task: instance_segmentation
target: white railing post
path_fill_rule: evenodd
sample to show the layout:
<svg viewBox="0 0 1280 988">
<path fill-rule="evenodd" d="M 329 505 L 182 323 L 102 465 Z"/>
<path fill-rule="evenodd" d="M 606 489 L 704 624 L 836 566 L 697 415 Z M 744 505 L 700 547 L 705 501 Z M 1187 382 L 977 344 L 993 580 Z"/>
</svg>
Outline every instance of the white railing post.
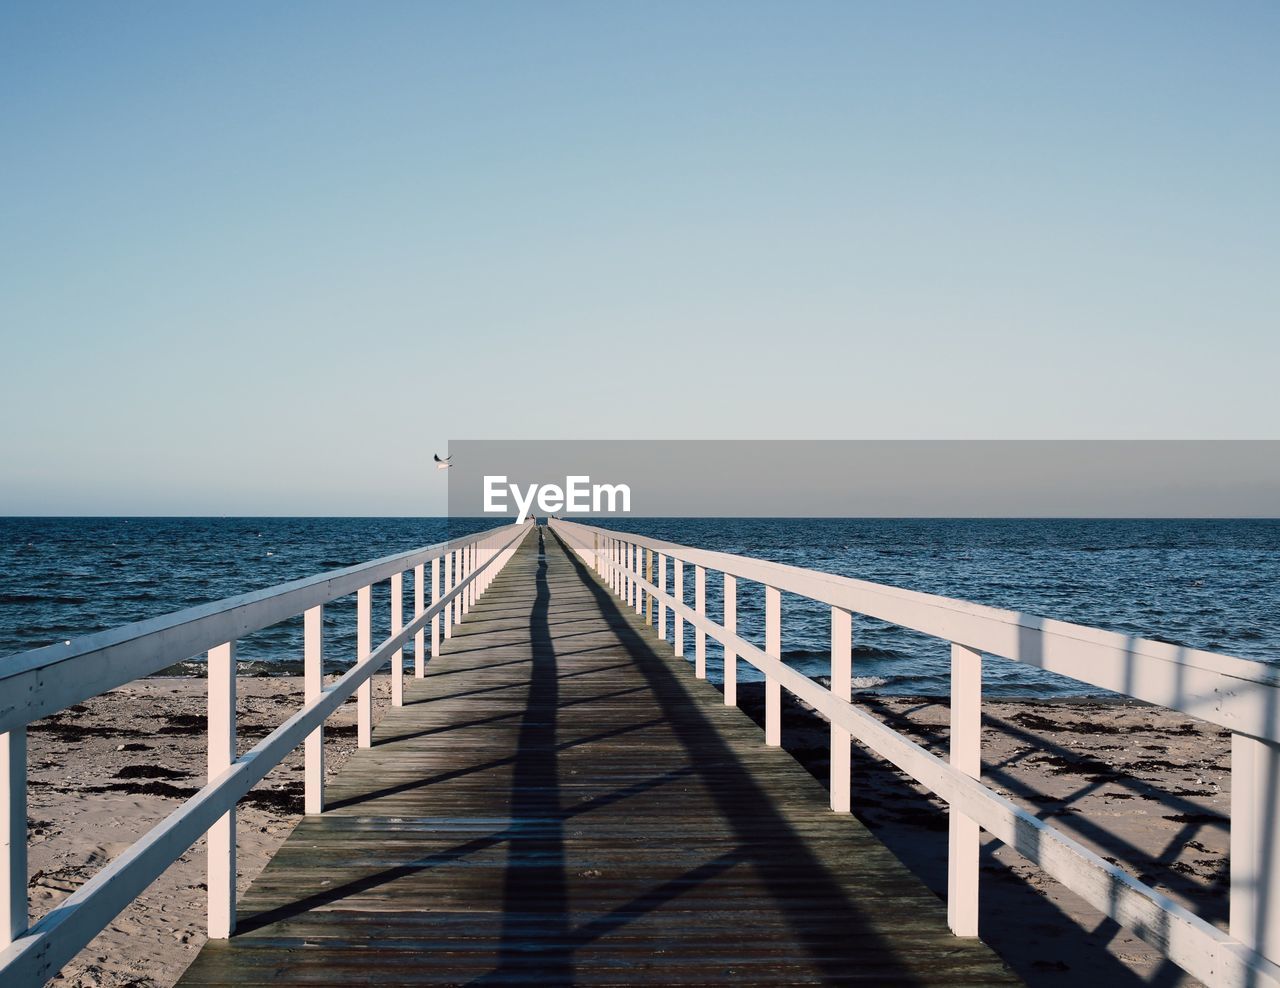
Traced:
<svg viewBox="0 0 1280 988">
<path fill-rule="evenodd" d="M 425 564 L 420 563 L 415 566 L 414 573 L 414 614 L 415 620 L 419 619 L 425 611 Z M 415 671 L 415 678 L 423 678 L 425 671 L 425 628 L 421 626 L 415 635 L 414 643 Z"/>
<path fill-rule="evenodd" d="M 698 679 L 706 679 L 706 633 L 702 626 L 697 625 L 694 632 L 695 642 L 695 674 Z M 705 569 L 701 566 L 695 566 L 694 581 L 695 611 L 700 619 L 705 617 L 706 609 L 705 578 Z"/>
<path fill-rule="evenodd" d="M 465 576 L 465 550 L 460 548 L 454 552 L 454 578 L 453 587 L 458 588 L 458 592 L 454 599 L 454 625 L 460 625 L 464 616 L 465 589 L 463 585 Z"/>
<path fill-rule="evenodd" d="M 27 844 L 27 728 L 22 726 L 0 736 L 0 851 L 0 949 L 6 947 L 27 931 L 29 918 Z"/>
<path fill-rule="evenodd" d="M 833 606 L 831 610 L 831 693 L 839 700 L 851 703 L 852 657 L 852 615 L 849 611 Z M 851 733 L 846 729 L 838 727 L 833 719 L 830 726 L 830 790 L 831 807 L 834 812 L 846 813 L 851 811 Z"/>
<path fill-rule="evenodd" d="M 667 609 L 664 598 L 659 597 L 657 604 L 657 633 L 660 640 L 666 641 Z M 667 590 L 667 556 L 659 553 L 657 557 L 658 563 L 658 589 L 664 594 Z"/>
<path fill-rule="evenodd" d="M 645 625 L 653 625 L 656 617 L 655 610 L 655 602 L 651 591 L 644 589 L 643 594 L 642 611 Z M 643 578 L 646 584 L 653 585 L 655 581 L 654 570 L 654 554 L 650 549 L 646 548 L 643 553 Z"/>
<path fill-rule="evenodd" d="M 737 663 L 736 652 L 732 646 L 726 643 L 724 647 L 723 678 L 725 704 L 735 706 L 737 701 Z M 731 633 L 736 633 L 737 628 L 736 605 L 736 578 L 727 573 L 723 573 L 723 608 L 724 628 Z"/>
<path fill-rule="evenodd" d="M 679 657 L 684 657 L 684 619 L 678 610 L 673 609 L 673 628 L 674 654 Z M 684 603 L 684 580 L 683 561 L 673 556 L 673 569 L 674 597 L 682 606 Z"/>
<path fill-rule="evenodd" d="M 765 691 L 765 741 L 768 746 L 781 746 L 781 685 L 775 677 L 766 674 Z M 766 585 L 765 592 L 765 653 L 780 660 L 781 654 L 780 590 Z"/>
<path fill-rule="evenodd" d="M 639 563 L 639 547 L 632 544 L 628 546 L 630 551 L 629 560 L 629 602 L 637 614 L 640 612 Z"/>
<path fill-rule="evenodd" d="M 466 567 L 465 566 L 465 548 L 459 547 L 454 554 L 454 569 L 453 586 L 459 590 L 454 599 L 454 613 L 453 620 L 455 626 L 461 624 L 465 613 L 465 591 L 464 584 Z"/>
<path fill-rule="evenodd" d="M 207 761 L 208 779 L 211 783 L 229 769 L 236 760 L 236 650 L 234 641 L 209 649 L 207 656 L 208 694 L 208 744 Z M 236 856 L 235 809 L 234 805 L 211 826 L 207 835 L 207 881 L 208 933 L 209 939 L 225 939 L 231 937 L 236 921 Z"/>
<path fill-rule="evenodd" d="M 431 605 L 437 604 L 441 596 L 440 567 L 441 561 L 440 557 L 436 557 L 431 560 Z M 439 655 L 441 627 L 441 615 L 438 611 L 431 619 L 431 654 L 433 658 Z"/>
<path fill-rule="evenodd" d="M 1280 958 L 1280 745 L 1233 732 L 1231 752 L 1230 877 L 1229 934 L 1268 959 Z"/>
<path fill-rule="evenodd" d="M 598 575 L 601 571 L 601 560 L 599 540 L 599 533 L 593 530 L 593 552 L 594 570 Z"/>
<path fill-rule="evenodd" d="M 453 585 L 458 587 L 458 595 L 453 600 L 454 609 L 453 616 L 453 625 L 460 625 L 467 612 L 467 550 L 465 544 L 459 550 L 453 565 L 457 567 L 457 572 L 453 579 Z"/>
<path fill-rule="evenodd" d="M 304 702 L 309 703 L 319 698 L 323 690 L 323 605 L 317 605 L 304 612 Z M 306 739 L 304 746 L 304 812 L 310 815 L 323 813 L 324 805 L 323 787 L 324 783 L 324 729 L 321 723 Z"/>
<path fill-rule="evenodd" d="M 953 643 L 951 652 L 950 763 L 958 770 L 976 779 L 981 777 L 981 652 Z M 974 937 L 978 935 L 979 871 L 980 834 L 977 823 L 952 807 L 949 812 L 948 899 L 948 925 L 957 936 Z"/>
<path fill-rule="evenodd" d="M 391 634 L 395 635 L 403 629 L 403 572 L 392 574 L 390 581 L 391 600 L 390 605 Z M 391 660 L 391 685 L 392 693 L 391 702 L 393 706 L 403 706 L 403 665 L 404 651 L 401 647 L 395 651 Z"/>
<path fill-rule="evenodd" d="M 372 649 L 371 641 L 372 585 L 367 585 L 357 592 L 357 661 L 363 661 L 371 655 Z M 372 718 L 372 675 L 361 683 L 357 691 L 357 731 L 359 748 L 371 748 Z"/>
<path fill-rule="evenodd" d="M 644 551 L 644 579 L 649 586 L 655 586 L 654 571 L 655 553 L 647 547 Z M 656 617 L 655 610 L 655 599 L 652 591 L 646 590 L 644 594 L 644 619 L 646 625 L 653 625 Z"/>
<path fill-rule="evenodd" d="M 467 581 L 462 594 L 464 615 L 469 613 L 473 601 L 474 581 L 468 580 L 474 570 L 474 543 L 463 548 L 463 579 Z"/>
<path fill-rule="evenodd" d="M 447 596 L 454 586 L 453 574 L 454 570 L 454 552 L 450 551 L 443 558 L 443 595 Z M 447 640 L 452 638 L 452 626 L 454 618 L 454 602 L 450 601 L 443 609 L 443 637 Z"/>
<path fill-rule="evenodd" d="M 634 602 L 636 614 L 644 617 L 645 593 L 641 582 L 644 578 L 644 563 L 645 551 L 637 544 L 634 554 L 635 584 L 635 598 Z"/>
</svg>

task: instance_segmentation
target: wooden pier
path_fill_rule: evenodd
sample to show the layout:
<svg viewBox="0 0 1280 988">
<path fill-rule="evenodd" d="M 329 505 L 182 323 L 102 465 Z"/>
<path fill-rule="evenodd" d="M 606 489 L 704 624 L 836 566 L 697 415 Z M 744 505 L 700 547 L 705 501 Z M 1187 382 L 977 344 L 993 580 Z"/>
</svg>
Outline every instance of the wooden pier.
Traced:
<svg viewBox="0 0 1280 988">
<path fill-rule="evenodd" d="M 979 939 L 982 834 L 1006 845 L 1202 983 L 1227 988 L 1280 988 L 1280 695 L 1280 677 L 1265 663 L 555 518 L 546 526 L 506 525 L 11 656 L 0 667 L 0 985 L 43 985 L 194 844 L 206 836 L 209 941 L 183 978 L 186 985 L 569 983 L 638 984 L 1008 984 L 1018 980 Z M 985 784 L 982 775 L 982 666 L 987 661 L 1015 661 L 1201 719 L 1232 733 L 1230 923 L 1225 931 Z M 32 723 L 200 653 L 208 654 L 208 783 L 37 921 L 29 920 L 26 730 Z M 863 620 L 882 621 L 951 643 L 950 727 L 946 757 L 920 746 L 853 700 L 853 645 Z M 851 743 L 894 766 L 947 804 L 947 902 L 935 898 L 856 820 L 850 766 Z M 236 744 L 237 641 L 265 628 L 301 619 L 305 702 L 247 752 Z M 304 748 L 305 817 L 246 894 L 237 896 L 236 805 L 296 748 Z M 830 683 L 808 677 L 785 662 L 783 618 L 795 596 L 831 610 Z M 830 722 L 830 782 L 826 791 L 781 750 L 783 695 L 805 702 Z M 356 598 L 355 660 L 338 678 L 325 682 L 325 607 Z M 328 717 L 354 699 L 358 750 L 326 787 L 322 734 Z M 738 669 L 746 663 L 764 679 L 764 732 L 736 707 Z M 764 643 L 738 633 L 739 588 L 763 597 Z M 390 636 L 373 640 L 373 588 L 388 583 Z M 374 730 L 371 681 L 389 670 L 391 707 Z M 723 648 L 723 694 L 705 682 L 709 641 Z M 709 613 L 706 589 L 715 580 L 721 602 Z"/>
<path fill-rule="evenodd" d="M 944 906 L 851 815 L 831 813 L 827 792 L 704 681 L 552 534 L 541 528 L 523 544 L 427 666 L 425 678 L 407 680 L 403 706 L 393 707 L 326 790 L 324 813 L 306 817 L 239 903 L 235 936 L 208 942 L 183 979 L 183 985 L 460 984 L 1013 984 L 1019 982 L 980 940 L 954 936 Z"/>
</svg>

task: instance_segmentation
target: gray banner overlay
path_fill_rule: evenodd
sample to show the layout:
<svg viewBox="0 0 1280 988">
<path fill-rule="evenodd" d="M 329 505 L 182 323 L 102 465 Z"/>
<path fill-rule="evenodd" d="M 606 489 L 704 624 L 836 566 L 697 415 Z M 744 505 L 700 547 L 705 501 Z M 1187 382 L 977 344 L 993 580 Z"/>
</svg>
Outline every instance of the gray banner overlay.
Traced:
<svg viewBox="0 0 1280 988">
<path fill-rule="evenodd" d="M 450 517 L 517 517 L 517 501 L 535 495 L 528 513 L 586 519 L 595 512 L 572 512 L 557 504 L 553 489 L 540 508 L 535 497 L 544 484 L 565 489 L 576 476 L 580 503 L 592 506 L 591 485 L 624 485 L 630 490 L 630 516 L 641 517 L 1280 517 L 1280 441 L 667 441 L 649 440 L 599 441 L 458 440 L 450 442 L 449 509 Z M 506 506 L 502 513 L 485 512 L 486 476 L 493 504 Z M 615 491 L 613 517 L 626 517 Z M 598 506 L 608 507 L 607 491 Z"/>
</svg>

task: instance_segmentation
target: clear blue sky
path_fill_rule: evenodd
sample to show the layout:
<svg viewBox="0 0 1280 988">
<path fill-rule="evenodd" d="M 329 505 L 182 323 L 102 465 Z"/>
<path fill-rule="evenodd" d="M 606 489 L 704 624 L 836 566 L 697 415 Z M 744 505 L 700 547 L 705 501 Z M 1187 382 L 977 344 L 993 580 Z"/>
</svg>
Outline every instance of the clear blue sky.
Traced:
<svg viewBox="0 0 1280 988">
<path fill-rule="evenodd" d="M 1280 416 L 1280 5 L 1273 3 L 1021 3 L 7 3 L 0 7 L 0 286 L 4 340 L 0 513 L 438 513 L 445 484 L 425 461 L 452 438 L 1275 437 Z"/>
</svg>

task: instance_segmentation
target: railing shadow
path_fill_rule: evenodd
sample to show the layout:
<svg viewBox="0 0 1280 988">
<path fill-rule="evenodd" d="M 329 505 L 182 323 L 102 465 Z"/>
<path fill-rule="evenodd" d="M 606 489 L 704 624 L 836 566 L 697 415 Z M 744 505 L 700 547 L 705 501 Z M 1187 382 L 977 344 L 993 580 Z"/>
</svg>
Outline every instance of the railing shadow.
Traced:
<svg viewBox="0 0 1280 988">
<path fill-rule="evenodd" d="M 517 827 L 507 844 L 508 856 L 502 889 L 503 909 L 497 969 L 476 983 L 509 982 L 515 978 L 544 980 L 565 985 L 574 982 L 574 951 L 569 941 L 570 925 L 557 746 L 557 712 L 560 692 L 556 653 L 549 620 L 551 602 L 543 527 L 539 527 L 535 582 L 536 592 L 529 619 L 531 658 L 528 700 L 519 731 L 511 787 L 511 811 L 514 822 L 537 824 L 529 829 Z M 538 944 L 540 949 L 531 952 L 530 945 Z"/>
<path fill-rule="evenodd" d="M 599 607 L 601 613 L 649 685 L 665 717 L 687 753 L 693 776 L 703 783 L 738 844 L 733 858 L 749 865 L 759 877 L 767 894 L 789 925 L 796 942 L 828 983 L 844 982 L 851 974 L 847 966 L 831 957 L 830 944 L 835 940 L 862 941 L 868 956 L 875 956 L 879 976 L 896 984 L 919 984 L 905 958 L 881 935 L 839 882 L 774 806 L 772 800 L 714 726 L 699 712 L 697 704 L 657 650 L 659 644 L 635 629 L 630 616 L 595 575 L 565 545 L 563 553 Z M 826 900 L 831 908 L 813 909 L 814 900 Z M 797 887 L 805 889 L 803 896 L 797 894 Z"/>
<path fill-rule="evenodd" d="M 1085 983 L 1128 988 L 1152 985 L 1102 949 L 1108 936 L 1078 925 L 1060 909 L 993 856 L 1000 843 L 985 840 L 981 857 L 980 927 L 983 939 L 1030 985 L 1073 985 Z M 948 829 L 946 808 L 911 787 L 893 766 L 854 744 L 851 759 L 853 812 L 900 861 L 941 899 L 947 892 Z M 783 746 L 824 787 L 829 781 L 828 724 L 821 716 L 783 694 Z M 763 727 L 763 683 L 739 683 L 739 700 L 744 712 Z M 888 709 L 871 702 L 867 707 L 881 717 Z M 1053 959 L 1046 957 L 1045 942 L 1051 940 Z M 1056 959 L 1060 955 L 1070 957 L 1069 968 Z"/>
<path fill-rule="evenodd" d="M 1051 796 L 1010 771 L 1011 764 L 996 764 L 983 760 L 983 781 L 994 783 L 1041 818 L 1058 817 L 1107 784 L 1122 789 L 1124 795 L 1147 800 L 1190 818 L 1158 850 L 1141 847 L 1133 840 L 1076 811 L 1065 826 L 1092 844 L 1100 854 L 1113 856 L 1145 883 L 1157 882 L 1191 902 L 1199 914 L 1210 920 L 1226 919 L 1226 904 L 1221 894 L 1211 894 L 1201 884 L 1165 867 L 1174 861 L 1187 842 L 1197 837 L 1206 826 L 1226 828 L 1229 821 L 1186 797 L 1125 772 L 1123 767 L 1113 768 L 1111 759 L 1095 754 L 1083 754 L 1054 741 L 986 710 L 983 718 L 985 727 L 998 729 L 1003 735 L 1034 747 L 1020 756 L 1024 759 L 1046 754 L 1083 771 L 1095 767 L 1101 774 L 1063 796 Z M 934 727 L 909 720 L 908 712 L 900 712 L 874 697 L 865 697 L 859 702 L 889 726 L 937 750 L 949 734 L 945 726 Z"/>
</svg>

